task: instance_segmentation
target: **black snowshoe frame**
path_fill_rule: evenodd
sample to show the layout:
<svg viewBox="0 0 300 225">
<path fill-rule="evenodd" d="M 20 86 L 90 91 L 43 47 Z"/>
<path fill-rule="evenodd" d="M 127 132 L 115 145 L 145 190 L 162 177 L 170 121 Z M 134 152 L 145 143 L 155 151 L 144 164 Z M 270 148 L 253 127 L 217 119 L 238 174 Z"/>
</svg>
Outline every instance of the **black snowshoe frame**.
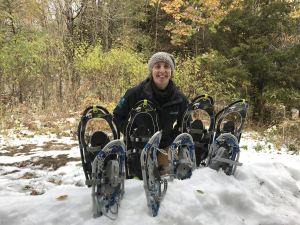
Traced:
<svg viewBox="0 0 300 225">
<path fill-rule="evenodd" d="M 240 141 L 240 140 L 244 126 L 246 120 L 247 114 L 249 108 L 249 104 L 247 100 L 241 99 L 242 100 L 238 100 L 228 105 L 223 109 L 216 114 L 216 119 L 221 115 L 216 124 L 216 129 L 215 139 L 216 139 L 223 133 L 227 133 L 227 132 L 221 129 L 221 125 L 224 118 L 231 113 L 236 112 L 240 114 L 241 118 L 241 123 L 239 128 L 234 130 L 233 132 L 229 132 L 231 133 L 237 138 L 238 142 L 237 145 Z"/>
<path fill-rule="evenodd" d="M 192 102 L 189 103 L 188 108 L 183 117 L 182 121 L 182 125 L 180 129 L 181 132 L 186 132 L 190 134 L 193 138 L 195 148 L 196 162 L 197 166 L 203 165 L 208 155 L 209 147 L 213 140 L 214 136 L 215 117 L 214 102 L 211 96 L 206 94 L 202 94 L 193 99 Z M 208 129 L 203 129 L 203 125 L 201 120 L 196 120 L 189 124 L 189 118 L 195 110 L 202 110 L 206 112 L 209 116 L 210 120 L 210 125 Z M 197 128 L 193 128 L 193 122 L 194 124 L 198 123 L 202 124 L 202 129 Z"/>
<path fill-rule="evenodd" d="M 119 129 L 116 125 L 112 116 L 108 111 L 108 110 L 101 106 L 97 105 L 94 105 L 89 107 L 83 112 L 78 128 L 78 135 L 79 145 L 82 163 L 83 169 L 85 174 L 86 180 L 91 180 L 92 178 L 92 167 L 93 161 L 96 156 L 105 146 L 109 140 L 109 137 L 102 145 L 98 146 L 91 146 L 86 142 L 85 137 L 85 133 L 87 125 L 88 122 L 93 119 L 99 118 L 105 120 L 108 124 L 112 132 L 114 140 L 119 139 L 120 135 Z M 89 188 L 92 185 L 88 185 Z"/>
<path fill-rule="evenodd" d="M 144 147 L 148 142 L 153 134 L 159 130 L 159 124 L 158 115 L 155 107 L 153 103 L 147 100 L 142 100 L 137 102 L 131 110 L 127 117 L 125 121 L 124 128 L 124 141 L 126 145 L 126 158 L 125 162 L 126 166 L 126 176 L 128 180 L 134 177 L 139 177 L 137 178 L 142 179 L 142 172 L 140 168 L 140 156 L 142 152 Z M 150 116 L 152 120 L 154 130 L 152 135 L 151 132 L 146 135 L 132 134 L 132 128 L 134 121 L 139 114 L 146 114 Z M 141 147 L 134 148 L 135 144 L 137 144 Z M 130 142 L 133 146 L 128 146 Z"/>
</svg>

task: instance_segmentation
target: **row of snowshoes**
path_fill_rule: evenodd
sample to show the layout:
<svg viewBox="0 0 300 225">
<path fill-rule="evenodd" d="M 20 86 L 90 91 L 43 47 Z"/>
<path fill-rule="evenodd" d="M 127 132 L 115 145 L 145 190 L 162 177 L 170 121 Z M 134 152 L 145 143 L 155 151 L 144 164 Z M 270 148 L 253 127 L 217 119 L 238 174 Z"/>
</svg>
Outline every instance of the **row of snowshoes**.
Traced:
<svg viewBox="0 0 300 225">
<path fill-rule="evenodd" d="M 124 180 L 133 178 L 142 179 L 149 210 L 152 216 L 156 216 L 161 202 L 167 190 L 168 180 L 177 179 L 183 180 L 191 177 L 193 171 L 200 167 L 209 167 L 216 170 L 222 169 L 228 175 L 234 175 L 237 167 L 243 165 L 238 161 L 240 156 L 239 143 L 245 122 L 249 105 L 247 101 L 243 100 L 236 101 L 227 106 L 215 115 L 213 98 L 208 95 L 200 95 L 191 101 L 179 125 L 180 134 L 175 138 L 169 149 L 168 153 L 159 148 L 162 133 L 159 129 L 158 116 L 154 105 L 146 100 L 138 102 L 132 109 L 125 121 L 123 142 L 120 138 L 120 132 L 112 116 L 103 106 L 91 106 L 84 111 L 78 129 L 78 138 L 83 168 L 86 179 L 86 185 L 92 188 L 93 210 L 95 218 L 103 215 L 116 220 L 121 199 L 124 195 Z M 92 133 L 86 142 L 86 129 L 89 121 L 96 118 L 105 120 L 111 130 L 113 141 L 109 138 L 108 134 L 100 130 Z M 200 119 L 192 120 L 192 113 L 197 110 L 204 110 L 209 116 L 210 124 L 207 130 Z M 138 128 L 134 122 L 139 114 L 147 114 L 153 125 L 153 130 L 149 130 L 145 124 L 139 124 Z M 233 121 L 223 120 L 232 112 L 238 113 L 241 118 L 240 126 L 236 129 Z M 157 154 L 167 154 L 169 166 L 158 165 Z M 160 175 L 163 171 L 167 175 Z"/>
</svg>

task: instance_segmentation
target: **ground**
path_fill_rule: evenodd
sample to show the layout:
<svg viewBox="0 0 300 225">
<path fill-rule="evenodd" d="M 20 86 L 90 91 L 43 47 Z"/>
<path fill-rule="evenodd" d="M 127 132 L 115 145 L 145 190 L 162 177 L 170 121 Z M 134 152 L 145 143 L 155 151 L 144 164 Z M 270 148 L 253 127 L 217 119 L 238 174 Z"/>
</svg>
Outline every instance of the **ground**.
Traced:
<svg viewBox="0 0 300 225">
<path fill-rule="evenodd" d="M 278 149 L 271 143 L 266 142 L 263 138 L 258 138 L 252 134 L 246 132 L 241 139 L 241 155 L 240 160 L 243 164 L 237 171 L 235 176 L 228 176 L 222 171 L 215 171 L 209 168 L 199 168 L 194 171 L 191 179 L 181 181 L 175 180 L 169 183 L 166 195 L 160 207 L 158 215 L 155 219 L 151 217 L 147 207 L 142 181 L 136 180 L 125 180 L 125 194 L 120 206 L 118 218 L 114 221 L 104 217 L 93 219 L 91 189 L 85 186 L 85 178 L 82 169 L 78 142 L 71 137 L 63 137 L 57 138 L 55 134 L 27 136 L 18 138 L 6 136 L 1 136 L 0 160 L 0 223 L 5 224 L 95 224 L 103 223 L 108 224 L 264 224 L 297 224 L 300 219 L 300 156 L 293 155 L 284 149 Z M 11 140 L 4 140 L 4 138 L 11 138 Z"/>
</svg>

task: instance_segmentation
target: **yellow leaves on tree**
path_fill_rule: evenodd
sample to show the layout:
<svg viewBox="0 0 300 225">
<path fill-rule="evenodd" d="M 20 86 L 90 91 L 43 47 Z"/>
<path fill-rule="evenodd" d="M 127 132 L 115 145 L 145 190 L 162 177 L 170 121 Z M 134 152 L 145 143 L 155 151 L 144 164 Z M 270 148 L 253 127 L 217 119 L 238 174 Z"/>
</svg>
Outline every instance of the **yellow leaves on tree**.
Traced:
<svg viewBox="0 0 300 225">
<path fill-rule="evenodd" d="M 214 32 L 215 32 L 217 26 L 232 9 L 239 7 L 240 9 L 239 3 L 244 0 L 239 0 L 233 1 L 230 5 L 226 1 L 206 0 L 194 0 L 186 1 L 178 0 L 168 1 L 152 0 L 150 5 L 155 6 L 153 5 L 158 4 L 167 14 L 171 14 L 174 19 L 174 23 L 170 22 L 165 28 L 165 29 L 170 31 L 173 39 L 172 43 L 175 45 L 179 45 L 186 42 L 192 35 L 196 32 L 197 28 L 207 28 Z"/>
</svg>

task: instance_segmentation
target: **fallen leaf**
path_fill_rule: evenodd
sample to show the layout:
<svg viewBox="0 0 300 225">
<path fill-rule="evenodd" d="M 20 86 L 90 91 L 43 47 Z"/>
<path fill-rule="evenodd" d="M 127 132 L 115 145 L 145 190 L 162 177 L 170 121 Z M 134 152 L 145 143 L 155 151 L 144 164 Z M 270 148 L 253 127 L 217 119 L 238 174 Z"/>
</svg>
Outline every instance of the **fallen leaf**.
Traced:
<svg viewBox="0 0 300 225">
<path fill-rule="evenodd" d="M 51 145 L 50 150 L 59 150 L 63 149 L 64 146 L 58 146 L 60 145 L 56 146 L 52 146 Z"/>
<path fill-rule="evenodd" d="M 21 162 L 19 166 L 22 167 L 26 166 L 28 164 L 24 161 L 22 162 Z"/>
<path fill-rule="evenodd" d="M 197 190 L 197 192 L 201 193 L 199 194 L 204 194 L 204 192 L 200 190 Z"/>
<path fill-rule="evenodd" d="M 57 198 L 55 199 L 57 200 L 61 200 L 59 201 L 64 200 L 68 197 L 68 195 L 64 195 L 62 196 L 61 196 Z"/>
<path fill-rule="evenodd" d="M 58 185 L 59 185 L 63 182 L 60 180 L 56 182 L 54 183 Z"/>
<path fill-rule="evenodd" d="M 28 189 L 33 188 L 31 186 L 27 185 L 26 184 L 25 188 Z"/>
<path fill-rule="evenodd" d="M 30 194 L 31 195 L 37 195 L 37 191 L 33 190 L 32 191 Z"/>
</svg>

